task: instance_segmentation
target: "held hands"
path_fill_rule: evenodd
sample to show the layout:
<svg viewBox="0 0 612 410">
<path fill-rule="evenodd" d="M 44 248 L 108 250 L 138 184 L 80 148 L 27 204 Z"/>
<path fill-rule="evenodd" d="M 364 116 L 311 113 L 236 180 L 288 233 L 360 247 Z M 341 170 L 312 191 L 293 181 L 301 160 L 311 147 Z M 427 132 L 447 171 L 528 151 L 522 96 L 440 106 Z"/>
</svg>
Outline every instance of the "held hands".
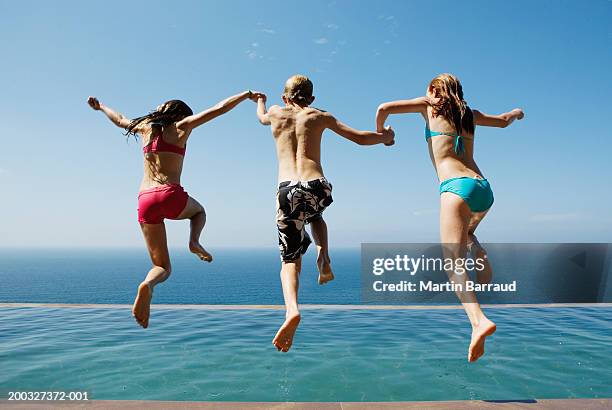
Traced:
<svg viewBox="0 0 612 410">
<path fill-rule="evenodd" d="M 512 110 L 512 112 L 515 116 L 517 120 L 522 120 L 524 117 L 524 113 L 522 109 L 516 108 Z"/>
<path fill-rule="evenodd" d="M 385 146 L 390 146 L 394 145 L 395 141 L 394 142 L 395 133 L 391 126 L 386 126 L 382 132 L 384 138 L 383 142 Z"/>
<path fill-rule="evenodd" d="M 101 105 L 98 99 L 95 97 L 89 96 L 87 102 L 92 109 L 97 111 L 101 109 Z"/>
<path fill-rule="evenodd" d="M 264 104 L 265 103 L 267 99 L 266 95 L 264 93 L 257 91 L 251 91 L 249 94 L 248 98 L 252 101 L 257 103 L 260 99 L 263 99 Z"/>
</svg>

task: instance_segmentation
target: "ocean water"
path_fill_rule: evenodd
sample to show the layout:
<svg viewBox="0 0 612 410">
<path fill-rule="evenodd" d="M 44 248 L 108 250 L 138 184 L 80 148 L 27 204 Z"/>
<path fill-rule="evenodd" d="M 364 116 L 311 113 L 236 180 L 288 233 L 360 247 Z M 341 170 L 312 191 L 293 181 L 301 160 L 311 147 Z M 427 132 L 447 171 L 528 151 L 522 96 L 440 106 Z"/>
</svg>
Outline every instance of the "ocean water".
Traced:
<svg viewBox="0 0 612 410">
<path fill-rule="evenodd" d="M 132 303 L 138 285 L 144 278 L 151 265 L 146 249 L 76 250 L 0 250 L 0 302 L 61 303 Z M 203 262 L 186 250 L 171 250 L 173 273 L 169 279 L 155 289 L 155 303 L 183 304 L 282 304 L 283 300 L 279 277 L 280 265 L 278 250 L 272 248 L 267 250 L 239 249 L 213 250 L 215 259 L 211 264 Z M 333 266 L 336 272 L 336 280 L 324 286 L 318 286 L 314 252 L 309 252 L 304 259 L 300 287 L 300 303 L 352 304 L 360 301 L 360 268 L 359 249 L 339 250 L 333 251 Z"/>
<path fill-rule="evenodd" d="M 152 265 L 145 249 L 71 250 L 6 250 L 0 250 L 0 302 L 79 303 L 132 303 L 137 287 Z M 515 280 L 519 282 L 518 292 L 480 294 L 479 299 L 484 303 L 541 303 L 612 302 L 612 254 L 606 244 L 591 245 L 559 246 L 552 244 L 534 244 L 518 246 L 491 243 L 488 247 L 494 271 L 494 280 L 500 284 Z M 215 261 L 209 265 L 183 249 L 171 250 L 173 273 L 168 280 L 156 288 L 154 302 L 168 304 L 283 304 L 279 277 L 280 263 L 277 249 L 214 249 Z M 331 256 L 336 279 L 324 286 L 318 285 L 314 250 L 309 251 L 304 258 L 300 284 L 300 302 L 312 304 L 401 304 L 406 303 L 457 304 L 454 293 L 432 295 L 431 299 L 422 300 L 400 293 L 379 295 L 374 298 L 362 295 L 362 282 L 367 289 L 375 277 L 370 274 L 362 275 L 360 249 L 332 249 Z M 417 277 L 440 282 L 448 279 L 442 272 L 428 272 L 429 276 Z M 406 279 L 404 272 L 396 272 L 397 279 Z M 581 258 L 576 265 L 576 251 Z M 385 278 L 392 280 L 393 276 L 386 274 Z"/>
<path fill-rule="evenodd" d="M 0 392 L 4 397 L 9 390 L 88 391 L 91 399 L 124 399 L 230 401 L 377 401 L 481 399 L 486 400 L 523 400 L 533 398 L 612 398 L 611 308 L 498 308 L 489 310 L 490 317 L 498 323 L 498 331 L 487 343 L 485 357 L 470 365 L 466 360 L 469 329 L 461 310 L 305 310 L 291 353 L 278 353 L 270 342 L 284 313 L 279 310 L 154 309 L 150 328 L 144 331 L 134 324 L 128 308 L 0 308 Z"/>
</svg>

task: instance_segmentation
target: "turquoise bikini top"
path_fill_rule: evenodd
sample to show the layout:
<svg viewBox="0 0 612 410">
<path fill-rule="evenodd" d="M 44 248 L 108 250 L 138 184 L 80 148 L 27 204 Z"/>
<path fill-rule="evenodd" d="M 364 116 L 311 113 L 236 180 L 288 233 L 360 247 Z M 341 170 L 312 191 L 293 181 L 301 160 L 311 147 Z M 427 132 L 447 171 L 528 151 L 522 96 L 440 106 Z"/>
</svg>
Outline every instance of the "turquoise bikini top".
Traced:
<svg viewBox="0 0 612 410">
<path fill-rule="evenodd" d="M 455 153 L 459 155 L 459 154 L 464 152 L 464 148 L 463 137 L 455 133 L 445 132 L 439 132 L 431 131 L 427 125 L 425 128 L 425 136 L 426 140 L 432 137 L 440 135 L 448 136 L 454 138 L 455 138 L 455 144 L 454 149 Z"/>
</svg>

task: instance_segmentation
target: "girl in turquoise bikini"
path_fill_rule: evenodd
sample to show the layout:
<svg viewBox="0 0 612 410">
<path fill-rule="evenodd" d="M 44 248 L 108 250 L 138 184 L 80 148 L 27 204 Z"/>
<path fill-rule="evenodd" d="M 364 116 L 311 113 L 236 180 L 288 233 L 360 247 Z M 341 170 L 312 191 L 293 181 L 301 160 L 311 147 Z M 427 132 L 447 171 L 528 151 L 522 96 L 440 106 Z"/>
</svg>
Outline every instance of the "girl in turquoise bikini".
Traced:
<svg viewBox="0 0 612 410">
<path fill-rule="evenodd" d="M 493 194 L 490 184 L 484 177 L 473 158 L 475 125 L 505 128 L 515 120 L 524 118 L 524 112 L 519 108 L 500 115 L 489 115 L 470 108 L 464 99 L 461 83 L 454 75 L 444 73 L 437 76 L 430 83 L 425 96 L 409 100 L 402 100 L 384 103 L 379 106 L 376 116 L 377 131 L 382 133 L 386 119 L 390 114 L 411 113 L 420 113 L 426 122 L 425 136 L 435 170 L 440 181 L 440 234 L 446 257 L 457 259 L 466 257 L 468 250 L 474 259 L 480 258 L 486 261 L 486 252 L 479 243 L 474 232 L 493 204 Z M 472 335 L 468 353 L 468 361 L 473 362 L 484 354 L 485 338 L 496 331 L 496 325 L 486 317 L 479 304 L 474 293 L 464 291 L 457 293 L 472 325 Z M 488 283 L 491 279 L 491 268 L 487 261 L 484 269 L 476 274 L 479 282 Z M 465 282 L 465 275 L 449 274 L 454 282 Z"/>
</svg>

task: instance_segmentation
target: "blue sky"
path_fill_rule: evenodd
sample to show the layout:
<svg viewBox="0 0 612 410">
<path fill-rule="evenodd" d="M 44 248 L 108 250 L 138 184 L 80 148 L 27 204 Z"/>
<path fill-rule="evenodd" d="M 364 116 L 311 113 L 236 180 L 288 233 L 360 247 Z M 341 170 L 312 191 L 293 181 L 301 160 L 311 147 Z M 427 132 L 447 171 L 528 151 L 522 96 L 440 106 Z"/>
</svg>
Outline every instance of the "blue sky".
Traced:
<svg viewBox="0 0 612 410">
<path fill-rule="evenodd" d="M 312 77 L 318 105 L 356 128 L 373 129 L 376 105 L 384 101 L 422 95 L 430 78 L 441 72 L 452 72 L 461 78 L 469 105 L 482 111 L 496 113 L 522 106 L 527 116 L 507 129 L 477 129 L 476 159 L 495 191 L 496 203 L 479 231 L 482 242 L 612 241 L 612 191 L 609 186 L 612 143 L 608 121 L 611 115 L 612 1 L 587 2 L 571 1 L 468 1 L 407 2 L 389 1 L 232 2 L 150 1 L 118 2 L 0 2 L 0 85 L 2 89 L 0 135 L 3 156 L 0 162 L 1 200 L 0 246 L 142 246 L 142 239 L 136 220 L 136 197 L 142 170 L 141 148 L 84 103 L 88 95 L 98 96 L 101 101 L 131 117 L 142 115 L 166 99 L 181 98 L 199 111 L 234 93 L 250 88 L 267 92 L 270 103 L 279 103 L 284 79 L 297 72 Z M 435 241 L 438 237 L 438 188 L 422 132 L 423 124 L 417 116 L 397 116 L 390 119 L 398 138 L 395 147 L 359 147 L 330 133 L 323 140 L 323 166 L 334 187 L 335 204 L 326 212 L 332 246 L 356 246 L 361 242 Z M 185 189 L 205 205 L 209 219 L 204 240 L 210 246 L 275 246 L 274 201 L 276 181 L 276 163 L 270 129 L 257 124 L 254 104 L 247 101 L 230 113 L 196 130 L 190 140 L 183 178 Z M 187 222 L 169 222 L 170 246 L 186 244 Z"/>
</svg>

